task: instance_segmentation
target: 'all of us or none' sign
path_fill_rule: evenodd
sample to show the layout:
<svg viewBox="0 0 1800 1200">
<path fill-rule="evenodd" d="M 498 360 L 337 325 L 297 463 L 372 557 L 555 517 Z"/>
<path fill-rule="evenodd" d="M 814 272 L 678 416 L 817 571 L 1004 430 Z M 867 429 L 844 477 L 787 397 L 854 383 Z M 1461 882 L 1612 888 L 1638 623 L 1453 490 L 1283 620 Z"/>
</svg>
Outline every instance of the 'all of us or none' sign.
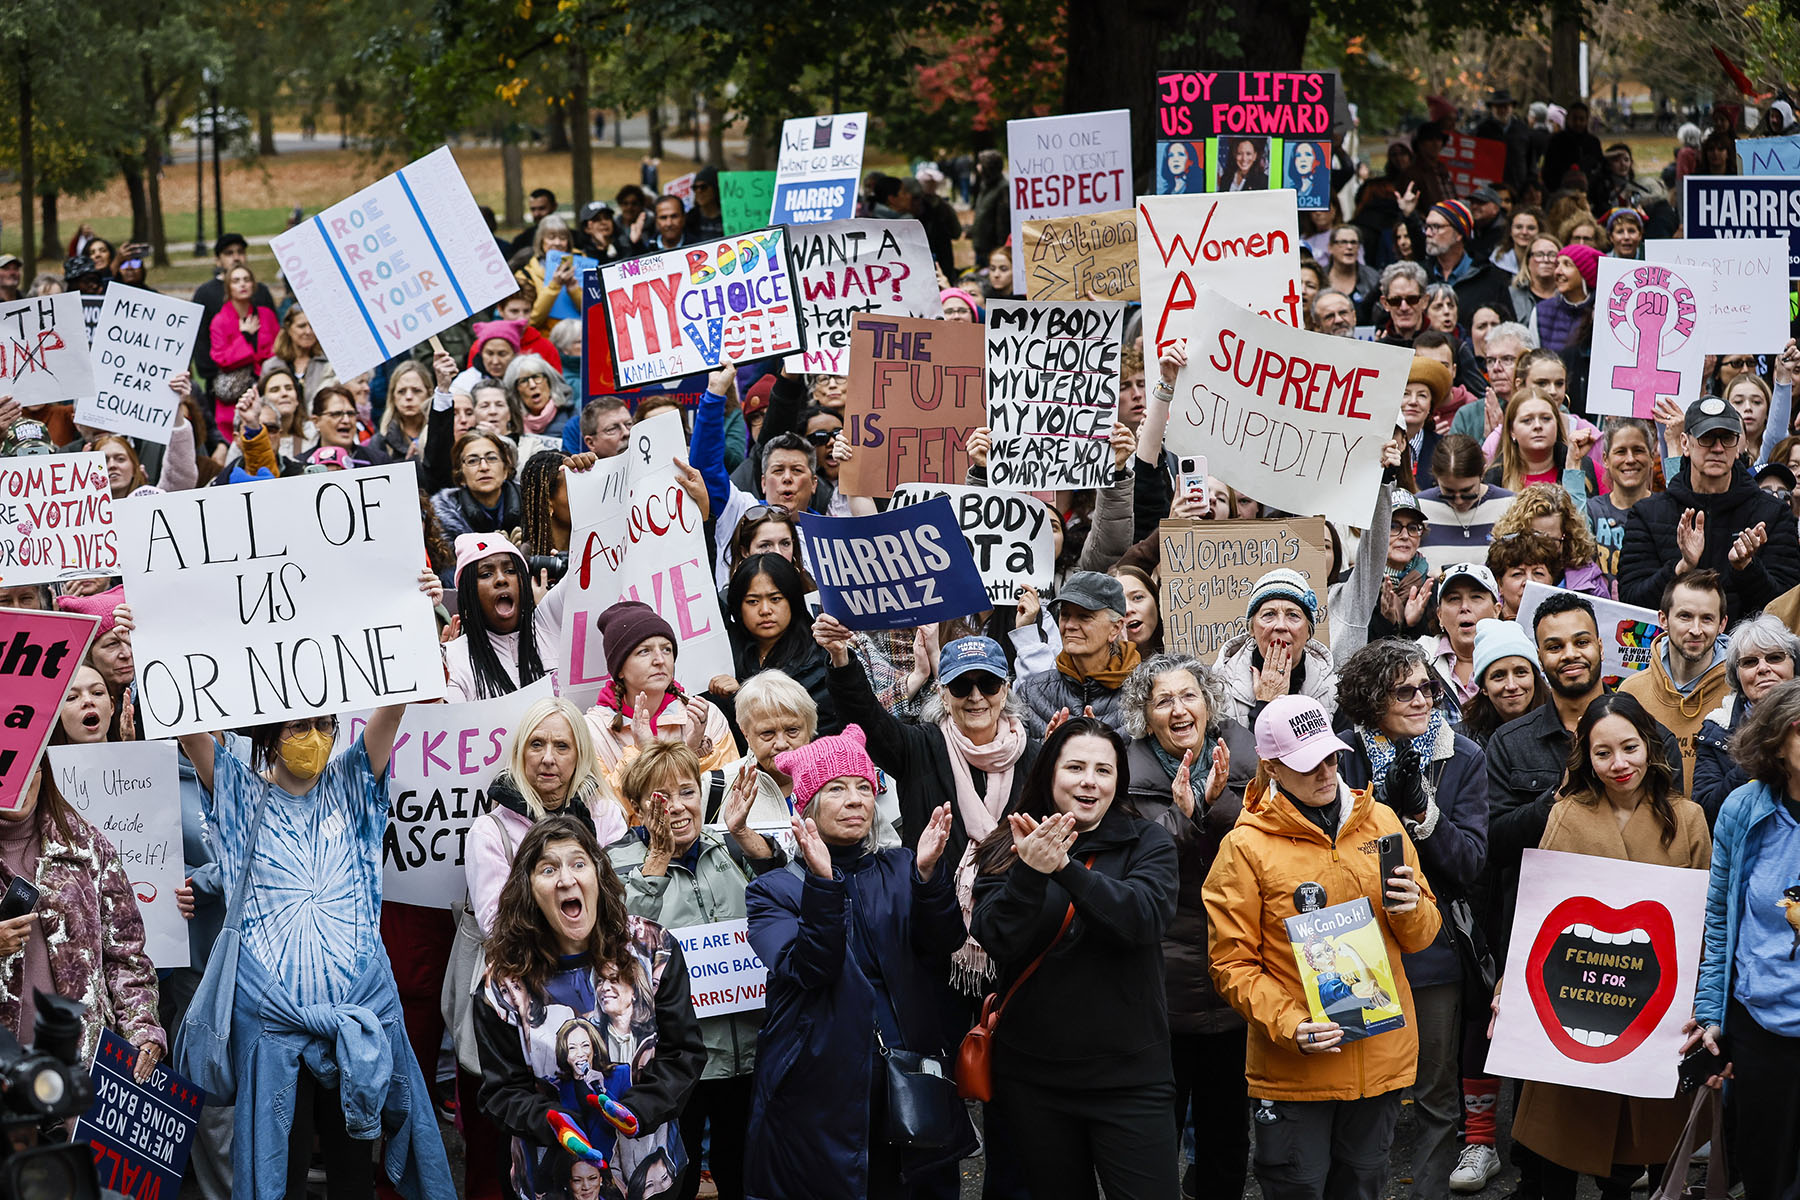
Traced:
<svg viewBox="0 0 1800 1200">
<path fill-rule="evenodd" d="M 166 444 L 170 439 L 179 402 L 167 384 L 172 374 L 186 370 L 199 334 L 203 309 L 202 305 L 113 282 L 108 288 L 91 347 L 97 393 L 76 399 L 74 418 L 79 424 Z"/>
<path fill-rule="evenodd" d="M 994 302 L 988 308 L 986 355 L 988 417 L 992 438 L 988 471 L 991 486 L 1027 491 L 1109 487 L 1114 472 L 1110 438 L 1117 411 L 1124 303 Z"/>
</svg>

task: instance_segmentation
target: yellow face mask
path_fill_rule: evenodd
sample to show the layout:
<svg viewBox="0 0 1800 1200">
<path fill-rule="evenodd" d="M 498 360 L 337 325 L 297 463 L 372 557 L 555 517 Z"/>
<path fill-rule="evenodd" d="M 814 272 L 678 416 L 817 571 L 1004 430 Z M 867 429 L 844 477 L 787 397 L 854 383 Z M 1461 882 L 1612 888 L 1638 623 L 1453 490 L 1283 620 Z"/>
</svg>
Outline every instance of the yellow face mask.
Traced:
<svg viewBox="0 0 1800 1200">
<path fill-rule="evenodd" d="M 325 768 L 329 761 L 333 743 L 332 736 L 322 731 L 313 729 L 304 734 L 283 739 L 279 746 L 279 755 L 283 764 L 296 778 L 308 780 L 318 776 Z"/>
</svg>

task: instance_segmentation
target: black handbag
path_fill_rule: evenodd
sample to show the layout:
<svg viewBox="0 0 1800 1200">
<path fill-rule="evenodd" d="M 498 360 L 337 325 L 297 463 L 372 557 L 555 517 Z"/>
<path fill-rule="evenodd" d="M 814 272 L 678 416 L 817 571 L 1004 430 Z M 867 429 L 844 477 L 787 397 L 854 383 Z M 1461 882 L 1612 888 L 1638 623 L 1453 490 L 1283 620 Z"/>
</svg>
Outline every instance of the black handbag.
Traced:
<svg viewBox="0 0 1800 1200">
<path fill-rule="evenodd" d="M 1440 909 L 1444 922 L 1457 949 L 1466 986 L 1479 989 L 1477 995 L 1491 998 L 1499 978 L 1497 963 L 1471 905 L 1465 898 L 1440 901 Z"/>
<path fill-rule="evenodd" d="M 973 1140 L 973 1130 L 963 1102 L 956 1088 L 952 1062 L 948 1057 L 929 1055 L 887 1046 L 878 1028 L 875 1036 L 886 1075 L 886 1137 L 892 1145 L 917 1150 L 945 1150 L 965 1146 Z"/>
</svg>

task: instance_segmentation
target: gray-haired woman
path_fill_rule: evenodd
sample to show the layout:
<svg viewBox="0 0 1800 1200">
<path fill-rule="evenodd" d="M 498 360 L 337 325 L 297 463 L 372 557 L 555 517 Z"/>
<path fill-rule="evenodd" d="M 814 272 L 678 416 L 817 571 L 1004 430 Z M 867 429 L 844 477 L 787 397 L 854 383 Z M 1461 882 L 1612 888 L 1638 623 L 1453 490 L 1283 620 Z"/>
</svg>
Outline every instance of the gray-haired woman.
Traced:
<svg viewBox="0 0 1800 1200">
<path fill-rule="evenodd" d="M 1750 777 L 1729 750 L 1730 739 L 1748 717 L 1751 707 L 1779 684 L 1796 677 L 1796 662 L 1800 660 L 1800 640 L 1780 618 L 1766 612 L 1740 622 L 1731 632 L 1726 651 L 1727 678 L 1731 688 L 1718 707 L 1707 715 L 1697 736 L 1692 798 L 1705 812 L 1710 826 L 1715 823 L 1727 795 L 1748 781 Z"/>
<path fill-rule="evenodd" d="M 1214 990 L 1207 951 L 1208 925 L 1201 892 L 1219 842 L 1235 822 L 1258 761 L 1251 732 L 1226 716 L 1226 692 L 1220 676 L 1190 655 L 1162 653 L 1147 660 L 1127 678 L 1121 690 L 1121 716 L 1128 736 L 1129 805 L 1140 818 L 1161 825 L 1176 839 L 1180 880 L 1176 912 L 1162 939 L 1178 1127 L 1186 1124 L 1192 1107 L 1196 1162 L 1206 1164 L 1219 1194 L 1236 1196 L 1243 1191 L 1249 1150 L 1248 1092 L 1244 1076 L 1245 1022 Z"/>
<path fill-rule="evenodd" d="M 502 383 L 510 398 L 516 401 L 523 414 L 524 428 L 514 434 L 533 433 L 553 437 L 559 434 L 566 414 L 573 401 L 570 386 L 559 371 L 551 367 L 545 359 L 535 354 L 520 354 L 513 359 L 506 368 Z"/>
</svg>

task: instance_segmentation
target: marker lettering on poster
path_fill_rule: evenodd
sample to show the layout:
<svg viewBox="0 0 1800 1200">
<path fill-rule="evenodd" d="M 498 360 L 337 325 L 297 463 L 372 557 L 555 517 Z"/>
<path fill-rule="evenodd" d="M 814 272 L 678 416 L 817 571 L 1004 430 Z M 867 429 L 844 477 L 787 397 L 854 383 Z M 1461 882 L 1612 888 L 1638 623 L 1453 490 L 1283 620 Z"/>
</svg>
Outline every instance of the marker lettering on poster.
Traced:
<svg viewBox="0 0 1800 1200">
<path fill-rule="evenodd" d="M 116 574 L 119 561 L 112 497 L 102 452 L 84 452 L 64 455 L 37 455 L 0 459 L 0 587 Z"/>
<path fill-rule="evenodd" d="M 988 424 L 993 436 L 987 472 L 993 486 L 1027 491 L 1110 486 L 1114 467 L 1110 438 L 1118 407 L 1120 343 L 1124 309 L 1123 303 L 1037 303 L 994 300 L 989 304 L 986 349 Z"/>
<path fill-rule="evenodd" d="M 784 368 L 800 373 L 842 375 L 848 374 L 852 324 L 859 313 L 879 313 L 917 318 L 941 318 L 942 312 L 929 243 L 918 221 L 851 220 L 802 226 L 790 231 L 789 260 L 800 304 L 804 352 L 785 359 Z"/>
<path fill-rule="evenodd" d="M 854 495 L 885 496 L 901 483 L 962 484 L 968 468 L 968 436 L 986 421 L 984 376 L 985 328 L 979 324 L 858 315 L 853 324 L 848 397 L 845 410 L 846 434 L 858 453 L 840 468 L 840 483 Z"/>
</svg>

